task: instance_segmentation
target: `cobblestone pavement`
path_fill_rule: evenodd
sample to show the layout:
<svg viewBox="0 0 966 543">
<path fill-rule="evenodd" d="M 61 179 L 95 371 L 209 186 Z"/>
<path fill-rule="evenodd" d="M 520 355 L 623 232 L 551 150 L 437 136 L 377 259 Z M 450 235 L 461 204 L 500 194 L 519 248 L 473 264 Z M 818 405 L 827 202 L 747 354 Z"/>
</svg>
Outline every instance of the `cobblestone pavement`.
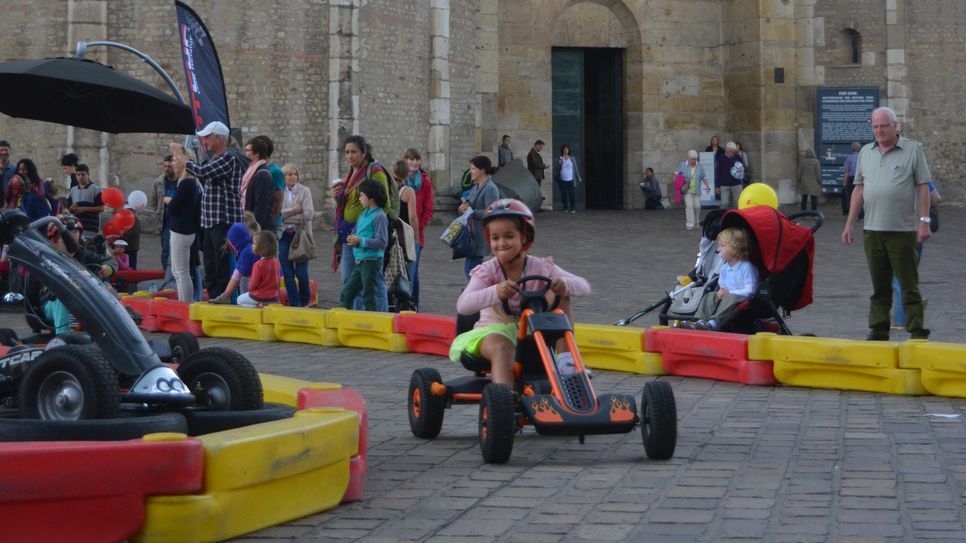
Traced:
<svg viewBox="0 0 966 543">
<path fill-rule="evenodd" d="M 678 448 L 670 461 L 649 461 L 644 454 L 639 433 L 589 437 L 583 446 L 575 438 L 539 436 L 530 430 L 518 435 L 508 465 L 483 466 L 476 438 L 477 408 L 459 405 L 447 411 L 441 437 L 431 441 L 414 438 L 408 427 L 405 397 L 410 374 L 416 367 L 436 366 L 447 379 L 467 374 L 441 357 L 288 344 L 202 339 L 202 346 L 226 345 L 245 353 L 261 371 L 309 380 L 338 382 L 359 389 L 369 405 L 369 467 L 364 500 L 246 536 L 240 541 L 402 541 L 463 542 L 512 541 L 791 541 L 965 541 L 966 533 L 963 499 L 966 495 L 966 404 L 961 400 L 777 387 L 754 387 L 695 379 L 664 377 L 674 388 L 679 416 Z M 690 270 L 699 234 L 685 231 L 682 209 L 662 212 L 622 211 L 538 215 L 536 255 L 552 254 L 562 267 L 589 278 L 595 294 L 574 304 L 579 322 L 610 323 L 660 298 L 677 276 Z M 845 248 L 838 239 L 843 222 L 836 205 L 826 205 L 827 223 L 816 235 L 815 303 L 794 314 L 789 324 L 795 332 L 846 338 L 864 338 L 869 281 L 861 245 Z M 958 237 L 966 211 L 943 207 L 943 228 L 926 246 L 922 270 L 923 290 L 930 301 L 926 321 L 936 341 L 963 341 L 962 296 L 955 279 L 966 268 Z M 462 280 L 462 261 L 452 261 L 437 238 L 443 226 L 432 226 L 422 265 L 423 311 L 451 314 Z M 597 371 L 594 389 L 638 394 L 650 377 Z M 312 264 L 324 308 L 338 299 L 338 279 L 323 268 L 329 262 L 323 257 Z M 22 320 L 6 313 L 0 321 L 22 330 Z M 647 316 L 635 325 L 649 326 L 657 320 Z M 893 332 L 893 339 L 907 339 L 905 332 Z M 959 415 L 952 420 L 934 414 Z"/>
</svg>

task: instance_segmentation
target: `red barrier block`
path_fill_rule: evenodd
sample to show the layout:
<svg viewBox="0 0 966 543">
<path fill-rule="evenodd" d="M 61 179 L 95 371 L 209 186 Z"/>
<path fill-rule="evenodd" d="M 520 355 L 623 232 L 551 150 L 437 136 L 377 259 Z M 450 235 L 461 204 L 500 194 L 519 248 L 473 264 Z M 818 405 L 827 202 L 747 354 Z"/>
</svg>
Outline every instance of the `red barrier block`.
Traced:
<svg viewBox="0 0 966 543">
<path fill-rule="evenodd" d="M 318 302 L 317 291 L 317 285 L 315 279 L 310 279 L 310 294 L 309 307 L 315 306 Z M 281 305 L 288 305 L 288 298 L 287 291 L 284 284 L 284 279 L 280 285 L 279 297 Z"/>
<path fill-rule="evenodd" d="M 120 299 L 121 303 L 131 308 L 143 316 L 142 322 L 137 326 L 142 330 L 148 332 L 155 332 L 159 330 L 154 311 L 154 301 L 150 299 L 131 296 L 125 296 Z"/>
<path fill-rule="evenodd" d="M 342 498 L 342 503 L 347 503 L 361 499 L 364 487 L 367 461 L 368 423 L 366 402 L 353 388 L 343 387 L 339 389 L 322 389 L 304 388 L 299 390 L 297 398 L 297 408 L 300 410 L 317 407 L 338 407 L 357 412 L 359 416 L 359 436 L 358 455 L 350 457 L 350 478 L 348 487 Z"/>
<path fill-rule="evenodd" d="M 204 449 L 201 441 L 193 438 L 175 437 L 171 434 L 157 434 L 144 440 L 120 442 L 25 442 L 0 444 L 0 524 L 5 542 L 68 541 L 82 543 L 126 540 L 135 534 L 144 522 L 144 498 L 149 495 L 189 494 L 202 490 Z"/>
<path fill-rule="evenodd" d="M 176 289 L 162 289 L 151 294 L 154 299 L 163 298 L 170 300 L 178 300 L 178 295 Z"/>
<path fill-rule="evenodd" d="M 197 337 L 204 337 L 201 322 L 192 320 L 189 317 L 190 302 L 183 302 L 176 300 L 165 300 L 155 299 L 152 306 L 156 317 L 157 325 L 160 330 L 168 333 L 187 332 L 191 333 Z"/>
<path fill-rule="evenodd" d="M 456 317 L 404 312 L 396 316 L 394 322 L 394 332 L 405 334 L 407 347 L 412 352 L 448 356 L 451 343 L 455 337 Z"/>
<path fill-rule="evenodd" d="M 670 328 L 650 328 L 645 331 L 644 346 L 646 352 L 661 352 L 663 366 L 669 374 L 680 376 L 695 377 L 741 383 L 749 385 L 774 385 L 778 383 L 774 376 L 772 361 L 748 361 L 747 336 L 721 332 L 696 331 Z"/>
</svg>

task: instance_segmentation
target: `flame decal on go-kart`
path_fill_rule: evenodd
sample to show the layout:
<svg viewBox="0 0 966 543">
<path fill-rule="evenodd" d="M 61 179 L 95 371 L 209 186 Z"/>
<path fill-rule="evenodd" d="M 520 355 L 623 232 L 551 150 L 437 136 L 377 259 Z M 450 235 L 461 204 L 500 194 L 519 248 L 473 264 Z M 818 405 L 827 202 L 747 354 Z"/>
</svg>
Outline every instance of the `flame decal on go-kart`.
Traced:
<svg viewBox="0 0 966 543">
<path fill-rule="evenodd" d="M 539 403 L 531 400 L 531 408 L 534 414 L 534 418 L 539 422 L 544 423 L 555 423 L 563 422 L 563 418 L 561 416 L 551 405 L 547 398 L 542 398 Z"/>
<path fill-rule="evenodd" d="M 610 414 L 610 420 L 613 422 L 626 422 L 634 419 L 635 413 L 630 408 L 629 402 L 625 399 L 621 399 L 617 397 L 611 397 Z"/>
</svg>

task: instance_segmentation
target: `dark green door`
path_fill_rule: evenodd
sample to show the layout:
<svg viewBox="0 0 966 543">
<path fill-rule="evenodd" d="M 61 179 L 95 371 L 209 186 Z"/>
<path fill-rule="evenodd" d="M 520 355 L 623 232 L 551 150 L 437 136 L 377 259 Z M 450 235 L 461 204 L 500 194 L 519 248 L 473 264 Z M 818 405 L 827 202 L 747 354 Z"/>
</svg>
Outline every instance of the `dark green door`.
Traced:
<svg viewBox="0 0 966 543">
<path fill-rule="evenodd" d="M 608 209 L 619 209 L 623 207 L 623 180 L 624 170 L 622 70 L 623 66 L 623 50 L 598 48 L 552 48 L 552 113 L 554 149 L 549 153 L 553 158 L 554 174 L 561 144 L 568 144 L 579 167 L 584 183 L 577 185 L 577 204 L 579 208 Z M 554 209 L 560 209 L 561 204 L 559 189 L 554 186 Z"/>
</svg>

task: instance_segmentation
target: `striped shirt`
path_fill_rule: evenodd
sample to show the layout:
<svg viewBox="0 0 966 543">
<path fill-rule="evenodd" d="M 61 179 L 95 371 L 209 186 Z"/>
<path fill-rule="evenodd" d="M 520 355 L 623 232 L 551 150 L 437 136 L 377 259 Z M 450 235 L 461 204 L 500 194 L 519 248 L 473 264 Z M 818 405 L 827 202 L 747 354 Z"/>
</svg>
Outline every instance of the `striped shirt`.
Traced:
<svg viewBox="0 0 966 543">
<path fill-rule="evenodd" d="M 240 196 L 240 185 L 245 169 L 236 157 L 228 151 L 202 164 L 198 164 L 188 161 L 185 169 L 195 176 L 204 188 L 201 204 L 201 228 L 209 228 L 221 223 L 232 224 L 243 221 L 243 214 Z"/>
</svg>

